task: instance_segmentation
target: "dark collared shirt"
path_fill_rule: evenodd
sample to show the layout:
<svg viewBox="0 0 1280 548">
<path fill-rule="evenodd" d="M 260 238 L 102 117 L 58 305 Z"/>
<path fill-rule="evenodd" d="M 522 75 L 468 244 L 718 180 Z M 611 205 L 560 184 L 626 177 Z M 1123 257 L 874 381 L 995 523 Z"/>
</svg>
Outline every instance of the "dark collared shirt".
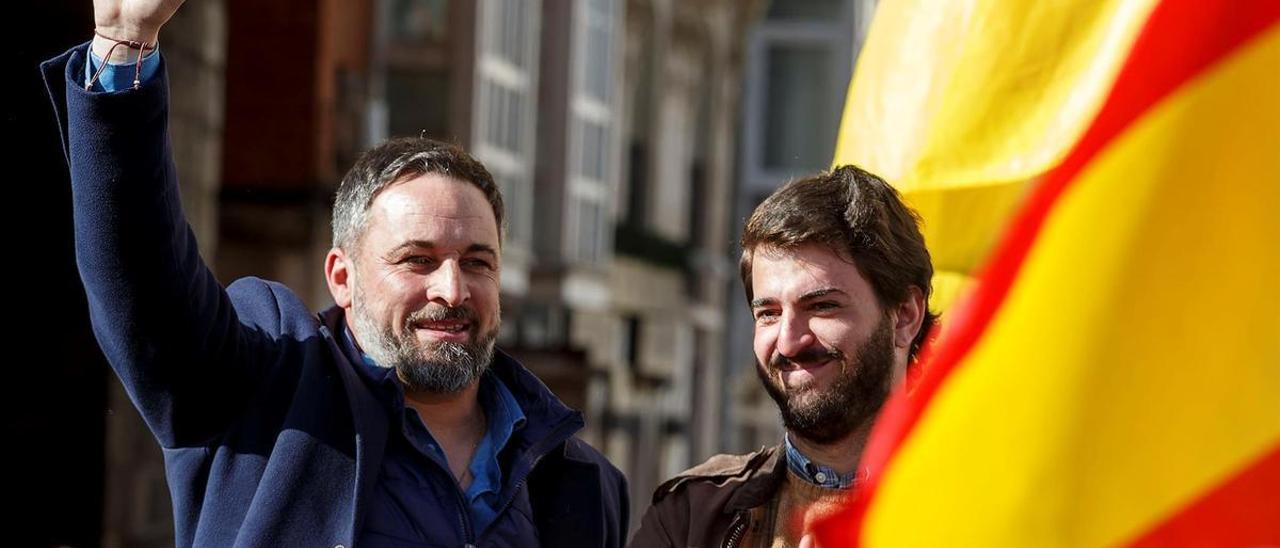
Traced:
<svg viewBox="0 0 1280 548">
<path fill-rule="evenodd" d="M 481 378 L 478 395 L 487 420 L 486 433 L 476 448 L 469 467 L 473 479 L 464 493 L 454 482 L 452 491 L 440 488 L 439 474 L 443 473 L 452 479 L 445 454 L 415 410 L 405 405 L 403 386 L 393 369 L 381 367 L 367 355 L 359 352 L 349 330 L 345 330 L 345 340 L 364 358 L 357 369 L 390 414 L 391 433 L 364 525 L 362 536 L 387 541 L 427 542 L 438 539 L 431 526 L 440 522 L 439 514 L 456 513 L 459 507 L 465 508 L 467 517 L 457 516 L 471 539 L 478 538 L 501 510 L 499 496 L 503 486 L 504 470 L 499 456 L 516 430 L 525 424 L 525 415 L 509 389 L 491 374 L 487 373 Z"/>
</svg>

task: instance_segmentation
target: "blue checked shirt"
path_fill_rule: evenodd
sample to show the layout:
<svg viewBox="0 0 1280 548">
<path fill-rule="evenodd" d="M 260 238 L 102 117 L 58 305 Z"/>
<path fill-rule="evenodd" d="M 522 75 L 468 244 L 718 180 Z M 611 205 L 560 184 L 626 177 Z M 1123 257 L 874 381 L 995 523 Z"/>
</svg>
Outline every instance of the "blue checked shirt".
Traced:
<svg viewBox="0 0 1280 548">
<path fill-rule="evenodd" d="M 789 432 L 784 438 L 784 442 L 786 458 L 789 469 L 804 480 L 824 488 L 835 489 L 848 489 L 854 485 L 857 478 L 857 472 L 841 475 L 832 468 L 814 463 L 794 446 L 790 440 Z"/>
</svg>

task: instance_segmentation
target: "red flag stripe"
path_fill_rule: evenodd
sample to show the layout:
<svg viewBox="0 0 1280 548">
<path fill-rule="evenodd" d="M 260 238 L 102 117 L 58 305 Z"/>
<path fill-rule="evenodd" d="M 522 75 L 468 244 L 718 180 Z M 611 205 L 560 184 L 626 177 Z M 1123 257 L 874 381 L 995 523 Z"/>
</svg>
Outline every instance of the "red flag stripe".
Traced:
<svg viewBox="0 0 1280 548">
<path fill-rule="evenodd" d="M 1239 546 L 1256 545 L 1261 539 L 1280 544 L 1280 492 L 1276 488 L 1280 483 L 1280 444 L 1267 454 L 1174 515 L 1135 540 L 1131 545 L 1141 547 L 1194 546 Z"/>
<path fill-rule="evenodd" d="M 1000 308 L 1044 222 L 1059 197 L 1100 151 L 1144 112 L 1198 74 L 1280 20 L 1280 2 L 1261 0 L 1216 6 L 1206 12 L 1203 0 L 1165 0 L 1156 6 L 1136 40 L 1103 107 L 1071 153 L 1034 188 L 981 273 L 974 293 L 951 314 L 947 344 L 927 348 L 923 359 L 930 361 L 922 378 L 909 399 L 902 392 L 895 395 L 879 419 L 862 459 L 874 472 L 861 491 L 853 510 L 856 527 L 848 533 L 858 531 L 886 464 L 910 432 L 934 394 L 980 338 L 992 318 Z"/>
</svg>

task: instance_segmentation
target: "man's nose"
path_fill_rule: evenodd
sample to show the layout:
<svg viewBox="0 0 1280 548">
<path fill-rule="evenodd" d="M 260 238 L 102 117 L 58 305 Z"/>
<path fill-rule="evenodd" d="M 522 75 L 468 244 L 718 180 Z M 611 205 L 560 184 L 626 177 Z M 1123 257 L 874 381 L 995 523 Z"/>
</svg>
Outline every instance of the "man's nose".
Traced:
<svg viewBox="0 0 1280 548">
<path fill-rule="evenodd" d="M 792 314 L 783 313 L 777 343 L 777 352 L 785 357 L 792 357 L 797 355 L 818 342 L 809 327 L 807 320 Z"/>
<path fill-rule="evenodd" d="M 436 301 L 452 308 L 459 306 L 469 299 L 469 295 L 460 265 L 458 261 L 450 259 L 442 262 L 439 267 L 435 269 L 428 278 L 428 300 Z"/>
</svg>

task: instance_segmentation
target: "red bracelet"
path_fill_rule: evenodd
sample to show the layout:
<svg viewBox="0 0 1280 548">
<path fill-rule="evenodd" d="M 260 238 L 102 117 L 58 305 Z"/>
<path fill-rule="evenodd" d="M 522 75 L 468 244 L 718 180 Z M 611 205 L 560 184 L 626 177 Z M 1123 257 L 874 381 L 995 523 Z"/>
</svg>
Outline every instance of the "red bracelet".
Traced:
<svg viewBox="0 0 1280 548">
<path fill-rule="evenodd" d="M 99 37 L 115 42 L 108 50 L 103 60 L 102 64 L 85 85 L 85 91 L 90 90 L 110 62 L 111 56 L 116 48 L 121 45 L 125 45 L 129 49 L 139 49 L 137 61 L 135 67 L 135 78 L 133 84 L 133 89 L 137 90 L 140 86 L 140 77 L 142 62 L 145 53 L 155 49 L 158 45 L 158 41 L 149 43 L 130 40 L 119 40 L 105 35 L 95 29 L 93 33 Z"/>
</svg>

